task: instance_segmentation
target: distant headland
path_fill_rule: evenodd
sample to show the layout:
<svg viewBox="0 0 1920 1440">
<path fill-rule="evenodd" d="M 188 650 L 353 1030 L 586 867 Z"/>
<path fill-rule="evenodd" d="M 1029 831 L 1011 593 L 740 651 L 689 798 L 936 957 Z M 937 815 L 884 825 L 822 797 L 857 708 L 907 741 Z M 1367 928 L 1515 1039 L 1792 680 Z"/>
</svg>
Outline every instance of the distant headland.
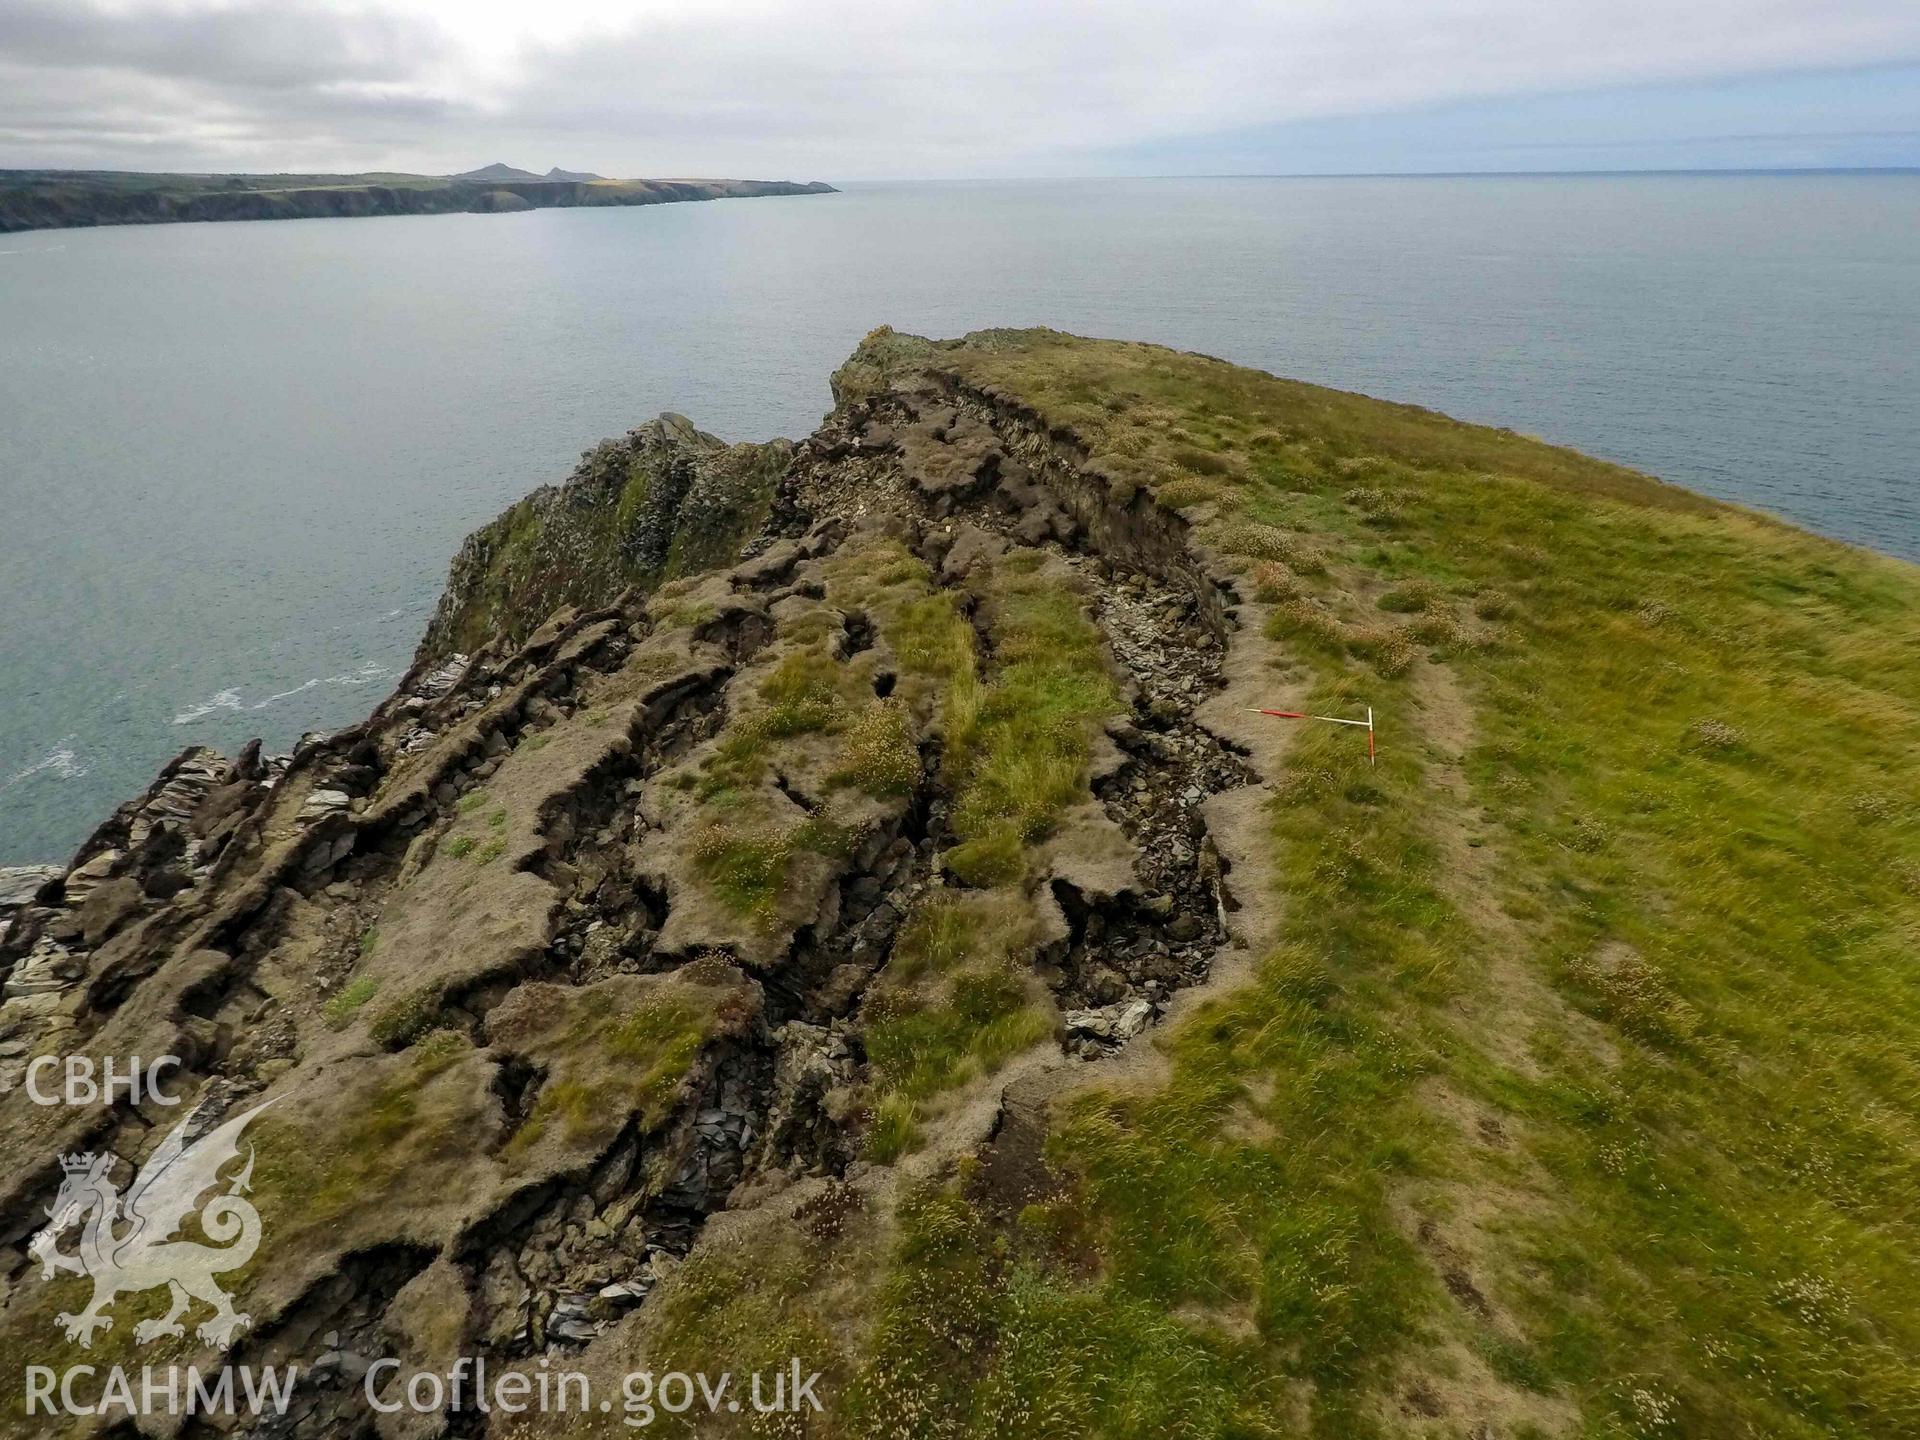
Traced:
<svg viewBox="0 0 1920 1440">
<path fill-rule="evenodd" d="M 586 172 L 551 168 L 544 176 L 496 162 L 472 171 L 440 176 L 399 173 L 331 174 L 183 174 L 105 171 L 0 170 L 0 232 L 102 225 L 455 213 L 497 213 L 556 207 L 642 205 L 716 199 L 835 193 L 826 183 L 719 179 L 611 179 Z"/>
</svg>

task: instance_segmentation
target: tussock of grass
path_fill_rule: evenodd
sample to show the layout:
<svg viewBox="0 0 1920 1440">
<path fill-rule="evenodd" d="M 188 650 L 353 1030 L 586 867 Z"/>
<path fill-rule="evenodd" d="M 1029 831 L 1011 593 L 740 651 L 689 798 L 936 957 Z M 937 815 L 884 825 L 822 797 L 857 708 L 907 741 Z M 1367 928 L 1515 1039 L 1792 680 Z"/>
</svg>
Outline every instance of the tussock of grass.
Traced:
<svg viewBox="0 0 1920 1440">
<path fill-rule="evenodd" d="M 1428 613 L 1445 605 L 1444 594 L 1432 581 L 1421 578 L 1415 578 L 1390 589 L 1381 596 L 1378 603 L 1380 609 L 1396 613 L 1411 614 Z"/>
<path fill-rule="evenodd" d="M 696 837 L 694 855 L 716 893 L 733 908 L 742 912 L 768 910 L 784 881 L 786 868 L 793 849 L 789 832 L 772 828 L 744 833 L 716 822 Z"/>
<path fill-rule="evenodd" d="M 1489 588 L 1481 590 L 1476 596 L 1473 603 L 1474 613 L 1484 620 L 1500 620 L 1513 613 L 1513 603 L 1505 593 L 1496 589 Z"/>
<path fill-rule="evenodd" d="M 842 763 L 836 777 L 876 797 L 910 794 L 921 776 L 921 763 L 912 732 L 911 718 L 902 702 L 891 699 L 873 702 L 847 727 Z"/>
<path fill-rule="evenodd" d="M 988 621 L 997 667 L 989 685 L 972 680 L 951 685 L 946 698 L 947 772 L 955 797 L 951 825 L 958 842 L 942 859 L 947 869 L 965 883 L 978 886 L 1006 884 L 1022 877 L 1027 848 L 1044 838 L 1058 812 L 1083 792 L 1092 729 L 1119 707 L 1119 696 L 1104 666 L 1098 630 L 1085 615 L 1083 598 L 1063 579 L 1001 561 L 990 579 Z"/>
<path fill-rule="evenodd" d="M 785 885 L 789 863 L 800 852 L 838 853 L 848 840 L 844 830 L 822 816 L 786 826 L 770 823 L 748 829 L 726 820 L 716 820 L 704 827 L 695 838 L 693 853 L 696 865 L 717 897 L 735 912 L 771 919 Z"/>
<path fill-rule="evenodd" d="M 1418 654 L 1411 633 L 1401 627 L 1386 625 L 1368 625 L 1354 628 L 1347 633 L 1347 646 L 1352 653 L 1366 659 L 1381 676 L 1391 679 L 1404 675 L 1412 666 Z"/>
<path fill-rule="evenodd" d="M 376 1016 L 369 1029 L 370 1037 L 383 1048 L 397 1049 L 411 1044 L 431 1027 L 439 1012 L 440 994 L 436 987 L 424 986 L 415 989 Z"/>
<path fill-rule="evenodd" d="M 1301 537 L 1272 526 L 1252 521 L 1224 526 L 1213 538 L 1220 549 L 1228 553 L 1270 563 L 1277 563 L 1299 575 L 1312 576 L 1325 574 L 1325 561 L 1315 549 Z"/>
<path fill-rule="evenodd" d="M 1250 591 L 1254 599 L 1269 604 L 1297 599 L 1301 594 L 1299 584 L 1285 567 L 1273 562 L 1267 562 L 1256 566 L 1249 576 Z"/>
<path fill-rule="evenodd" d="M 1026 900 L 1010 893 L 962 894 L 937 892 L 912 913 L 901 929 L 884 979 L 869 992 L 862 1014 L 869 1067 L 867 1102 L 873 1114 L 866 1140 L 868 1158 L 889 1162 L 918 1145 L 920 1115 L 933 1098 L 992 1070 L 1046 1036 L 1053 1027 L 1053 1010 L 1026 969 L 1032 945 L 1033 918 Z"/>
<path fill-rule="evenodd" d="M 1267 620 L 1266 631 L 1269 638 L 1290 641 L 1320 655 L 1337 655 L 1345 651 L 1348 639 L 1348 629 L 1337 615 L 1320 602 L 1305 597 L 1288 600 L 1277 606 Z"/>
<path fill-rule="evenodd" d="M 842 677 L 845 667 L 830 657 L 823 644 L 793 651 L 785 655 L 761 683 L 760 692 L 769 707 L 759 720 L 765 736 L 775 739 L 830 729 L 840 718 L 843 710 Z"/>
<path fill-rule="evenodd" d="M 1197 475 L 1176 478 L 1160 486 L 1156 499 L 1167 508 L 1177 510 L 1218 500 L 1227 493 L 1227 487 L 1218 481 Z"/>
<path fill-rule="evenodd" d="M 506 1147 L 508 1157 L 525 1153 L 553 1131 L 570 1142 L 625 1122 L 626 1115 L 637 1114 L 643 1130 L 660 1124 L 707 1038 L 711 1014 L 676 996 L 656 995 L 627 1010 L 579 1009 L 562 1031 L 538 1037 L 536 1052 L 554 1071 L 540 1088 L 527 1116 Z"/>
<path fill-rule="evenodd" d="M 877 1008 L 865 1042 L 876 1085 L 883 1097 L 917 1101 L 986 1070 L 1044 1036 L 1051 1027 L 1047 1017 L 1034 1008 L 1034 995 L 1025 977 L 1006 969 L 953 976 L 939 1005 L 897 1012 Z"/>
<path fill-rule="evenodd" d="M 323 1013 L 330 1028 L 338 1030 L 345 1027 L 355 1015 L 379 991 L 380 981 L 376 976 L 361 976 L 350 982 L 324 1004 Z"/>
</svg>

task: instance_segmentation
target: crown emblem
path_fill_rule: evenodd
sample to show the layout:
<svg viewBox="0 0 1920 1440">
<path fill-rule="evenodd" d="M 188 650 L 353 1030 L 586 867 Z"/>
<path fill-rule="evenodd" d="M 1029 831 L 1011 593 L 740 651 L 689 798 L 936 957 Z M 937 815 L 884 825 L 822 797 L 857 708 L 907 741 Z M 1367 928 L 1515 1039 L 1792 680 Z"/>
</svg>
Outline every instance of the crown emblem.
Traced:
<svg viewBox="0 0 1920 1440">
<path fill-rule="evenodd" d="M 70 1175 L 87 1173 L 92 1167 L 95 1157 L 91 1151 L 86 1153 L 63 1155 L 60 1162 L 64 1172 Z"/>
</svg>

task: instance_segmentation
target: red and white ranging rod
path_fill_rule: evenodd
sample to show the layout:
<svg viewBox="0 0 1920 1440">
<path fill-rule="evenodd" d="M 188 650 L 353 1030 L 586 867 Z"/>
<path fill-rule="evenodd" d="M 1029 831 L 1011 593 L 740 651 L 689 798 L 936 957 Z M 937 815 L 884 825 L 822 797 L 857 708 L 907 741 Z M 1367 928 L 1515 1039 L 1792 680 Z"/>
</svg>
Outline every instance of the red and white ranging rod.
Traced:
<svg viewBox="0 0 1920 1440">
<path fill-rule="evenodd" d="M 1375 764 L 1375 739 L 1373 709 L 1368 705 L 1366 720 L 1357 720 L 1331 716 L 1315 715 L 1304 712 L 1292 712 L 1270 709 L 1252 709 L 1248 713 L 1256 713 L 1277 718 L 1318 721 L 1364 728 L 1367 732 L 1369 765 Z"/>
</svg>

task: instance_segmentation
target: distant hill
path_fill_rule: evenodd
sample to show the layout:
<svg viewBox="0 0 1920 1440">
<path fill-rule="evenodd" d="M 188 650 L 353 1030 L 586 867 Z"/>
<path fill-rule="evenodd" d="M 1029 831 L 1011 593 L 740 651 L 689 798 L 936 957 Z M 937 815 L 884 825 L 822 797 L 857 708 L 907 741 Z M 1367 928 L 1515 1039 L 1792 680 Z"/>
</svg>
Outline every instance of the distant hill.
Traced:
<svg viewBox="0 0 1920 1440">
<path fill-rule="evenodd" d="M 451 175 L 446 178 L 456 181 L 490 182 L 503 181 L 537 181 L 543 178 L 551 179 L 574 178 L 556 173 L 543 177 L 534 173 L 496 162 L 475 170 Z"/>
<path fill-rule="evenodd" d="M 448 176 L 448 180 L 474 182 L 523 181 L 586 182 L 600 181 L 608 178 L 591 172 L 566 170 L 556 166 L 550 169 L 544 176 L 496 162 L 478 169 Z"/>
</svg>

